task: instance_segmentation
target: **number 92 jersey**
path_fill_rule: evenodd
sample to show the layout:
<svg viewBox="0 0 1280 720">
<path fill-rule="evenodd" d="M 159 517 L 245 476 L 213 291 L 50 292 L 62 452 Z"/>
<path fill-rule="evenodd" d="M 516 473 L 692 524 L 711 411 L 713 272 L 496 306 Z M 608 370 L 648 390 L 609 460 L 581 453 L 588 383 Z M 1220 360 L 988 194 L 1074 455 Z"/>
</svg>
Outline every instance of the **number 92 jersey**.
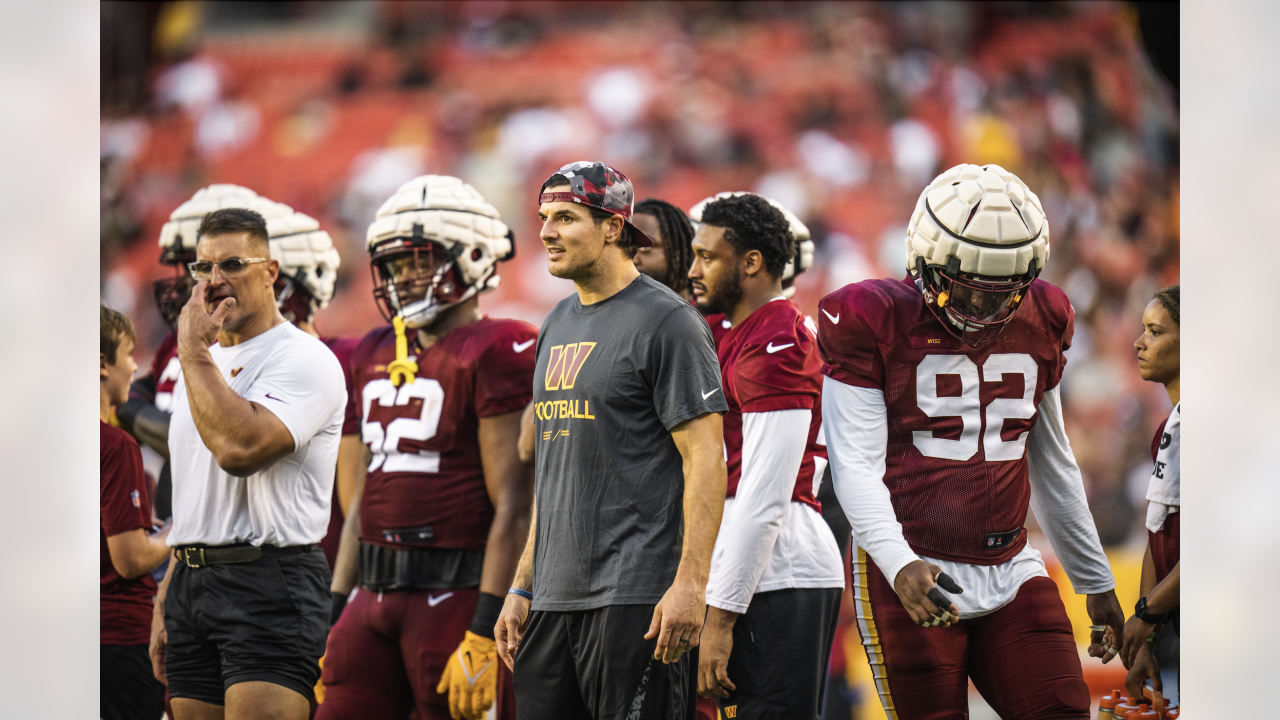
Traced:
<svg viewBox="0 0 1280 720">
<path fill-rule="evenodd" d="M 410 330 L 410 355 L 419 365 L 413 383 L 392 384 L 386 367 L 395 359 L 395 334 L 390 324 L 371 331 L 351 355 L 352 389 L 342 434 L 359 434 L 372 455 L 359 508 L 362 541 L 390 547 L 425 547 L 484 550 L 494 513 L 485 485 L 478 435 L 479 419 L 523 410 L 531 400 L 537 329 L 522 321 L 486 318 L 453 330 L 427 349 L 418 351 Z"/>
<path fill-rule="evenodd" d="M 1011 559 L 1026 543 L 1025 523 L 1030 493 L 1025 445 L 1043 395 L 1059 383 L 1073 332 L 1074 313 L 1063 291 L 1037 279 L 1013 318 L 993 342 L 978 348 L 960 343 L 940 324 L 911 280 L 880 279 L 848 285 L 820 301 L 819 344 L 824 374 L 844 384 L 883 391 L 887 415 L 887 446 L 884 481 L 907 542 L 918 555 L 980 565 L 996 565 Z"/>
</svg>

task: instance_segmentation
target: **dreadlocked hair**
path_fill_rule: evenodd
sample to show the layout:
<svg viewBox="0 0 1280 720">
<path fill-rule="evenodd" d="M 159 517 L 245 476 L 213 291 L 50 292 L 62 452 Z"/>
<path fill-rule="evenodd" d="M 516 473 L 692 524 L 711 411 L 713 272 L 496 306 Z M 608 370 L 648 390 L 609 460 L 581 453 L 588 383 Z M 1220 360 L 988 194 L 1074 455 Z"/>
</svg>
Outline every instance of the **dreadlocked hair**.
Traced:
<svg viewBox="0 0 1280 720">
<path fill-rule="evenodd" d="M 693 261 L 691 247 L 694 230 L 688 217 L 682 209 L 660 199 L 649 198 L 635 204 L 633 214 L 640 213 L 654 216 L 657 220 L 667 259 L 667 269 L 665 278 L 660 278 L 661 282 L 674 292 L 683 293 L 689 289 L 688 273 Z"/>
<path fill-rule="evenodd" d="M 1155 297 L 1168 312 L 1175 323 L 1180 326 L 1180 284 L 1176 284 L 1160 290 L 1156 293 Z"/>
</svg>

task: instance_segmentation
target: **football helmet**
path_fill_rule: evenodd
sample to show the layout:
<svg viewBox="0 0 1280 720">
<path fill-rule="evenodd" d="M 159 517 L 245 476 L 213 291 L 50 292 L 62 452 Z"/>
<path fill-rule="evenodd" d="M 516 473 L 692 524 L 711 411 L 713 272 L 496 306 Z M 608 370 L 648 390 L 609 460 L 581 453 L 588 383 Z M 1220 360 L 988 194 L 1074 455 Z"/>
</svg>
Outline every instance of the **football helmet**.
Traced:
<svg viewBox="0 0 1280 720">
<path fill-rule="evenodd" d="M 318 221 L 283 204 L 273 203 L 273 215 L 266 215 L 271 257 L 280 263 L 280 274 L 276 282 L 277 305 L 289 322 L 309 322 L 317 309 L 327 306 L 333 295 L 340 258 L 329 234 L 320 229 Z"/>
<path fill-rule="evenodd" d="M 795 295 L 794 281 L 797 275 L 813 267 L 815 246 L 808 228 L 798 217 L 774 199 L 765 197 L 767 201 L 781 212 L 787 220 L 796 242 L 796 254 L 784 267 L 781 278 L 784 294 L 788 299 Z M 689 210 L 689 217 L 695 228 L 700 224 L 703 210 L 708 203 L 723 198 L 752 194 L 742 191 L 722 192 L 700 201 Z"/>
<path fill-rule="evenodd" d="M 1043 269 L 1049 256 L 1049 228 L 1039 199 L 1021 179 L 999 166 L 962 164 L 944 172 L 922 191 L 909 224 L 906 240 L 907 270 L 923 295 L 927 306 L 953 336 L 974 347 L 989 343 L 1013 317 L 1029 286 Z"/>
<path fill-rule="evenodd" d="M 371 257 L 375 299 L 385 319 L 400 316 L 411 329 L 429 326 L 442 311 L 498 286 L 497 263 L 515 256 L 514 236 L 495 209 L 470 185 L 453 176 L 424 175 L 405 183 L 381 206 L 367 232 L 367 247 Z"/>
<path fill-rule="evenodd" d="M 189 299 L 191 290 L 195 283 L 187 269 L 187 263 L 194 261 L 198 227 L 204 215 L 215 210 L 231 207 L 243 207 L 261 211 L 272 203 L 251 190 L 233 184 L 214 184 L 197 191 L 193 197 L 174 210 L 161 230 L 159 241 L 161 264 L 174 266 L 174 275 L 154 282 L 154 296 L 161 315 L 169 326 L 174 327 L 182 308 Z"/>
</svg>

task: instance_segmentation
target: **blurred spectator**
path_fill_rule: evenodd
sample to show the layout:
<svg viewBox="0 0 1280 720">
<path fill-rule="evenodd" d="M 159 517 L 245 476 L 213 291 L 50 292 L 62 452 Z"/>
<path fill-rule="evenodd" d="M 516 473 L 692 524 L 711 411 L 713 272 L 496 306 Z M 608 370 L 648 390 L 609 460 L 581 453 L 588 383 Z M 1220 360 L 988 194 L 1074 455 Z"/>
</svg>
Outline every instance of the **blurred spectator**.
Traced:
<svg viewBox="0 0 1280 720">
<path fill-rule="evenodd" d="M 164 711 L 164 688 L 153 676 L 147 652 L 157 585 L 150 573 L 170 556 L 165 541 L 171 527 L 167 524 L 157 533 L 152 534 L 153 520 L 139 445 L 126 433 L 110 424 L 113 408 L 127 400 L 130 380 L 137 367 L 132 357 L 135 341 L 133 326 L 126 316 L 103 303 L 100 307 L 100 459 L 100 710 L 103 720 L 159 719 Z"/>
</svg>

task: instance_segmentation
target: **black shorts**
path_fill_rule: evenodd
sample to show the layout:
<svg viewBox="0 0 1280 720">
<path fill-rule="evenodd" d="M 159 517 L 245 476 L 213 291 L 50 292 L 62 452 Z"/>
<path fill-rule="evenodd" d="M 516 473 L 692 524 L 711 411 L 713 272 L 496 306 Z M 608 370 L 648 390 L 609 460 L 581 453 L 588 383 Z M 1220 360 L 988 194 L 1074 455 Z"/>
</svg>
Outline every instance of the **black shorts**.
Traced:
<svg viewBox="0 0 1280 720">
<path fill-rule="evenodd" d="M 738 617 L 733 629 L 733 644 L 726 670 L 729 679 L 737 687 L 727 699 L 718 699 L 724 717 L 751 720 L 770 718 L 817 720 L 821 715 L 827 670 L 838 617 L 842 588 L 780 590 L 754 594 L 746 613 Z"/>
<path fill-rule="evenodd" d="M 293 689 L 313 702 L 315 685 L 320 676 L 319 660 L 324 653 L 329 627 L 330 598 L 330 572 L 322 550 L 318 548 L 294 555 L 269 555 L 251 562 L 193 568 L 178 562 L 170 582 L 164 607 L 167 636 L 166 667 L 170 696 L 223 706 L 226 689 L 235 684 L 248 681 L 265 681 Z"/>
<path fill-rule="evenodd" d="M 154 676 L 147 645 L 100 645 L 100 719 L 105 720 L 159 720 L 165 711 L 164 687 Z"/>
<path fill-rule="evenodd" d="M 644 640 L 653 616 L 654 605 L 615 605 L 591 610 L 564 612 L 535 611 L 530 614 L 527 630 L 517 652 L 514 675 L 517 715 L 521 720 L 584 720 L 614 718 L 633 720 L 693 720 L 695 712 L 695 685 L 696 655 L 688 652 L 670 666 L 652 658 L 658 639 Z"/>
</svg>

